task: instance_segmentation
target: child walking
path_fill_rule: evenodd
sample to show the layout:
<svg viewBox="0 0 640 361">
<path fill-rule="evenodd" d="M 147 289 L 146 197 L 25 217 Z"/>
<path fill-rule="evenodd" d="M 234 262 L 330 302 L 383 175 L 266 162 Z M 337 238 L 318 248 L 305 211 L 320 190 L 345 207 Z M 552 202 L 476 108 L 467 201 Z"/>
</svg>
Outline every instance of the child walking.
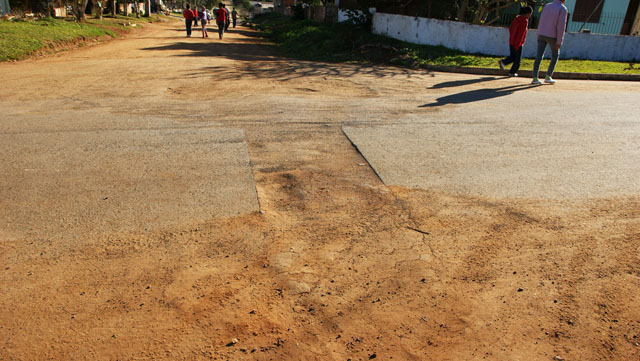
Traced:
<svg viewBox="0 0 640 361">
<path fill-rule="evenodd" d="M 518 76 L 517 72 L 520 66 L 522 55 L 522 48 L 526 40 L 529 19 L 533 12 L 532 7 L 526 6 L 521 8 L 519 15 L 514 20 L 509 29 L 510 36 L 509 41 L 510 55 L 498 62 L 501 69 L 504 70 L 506 65 L 513 63 L 508 75 L 516 77 Z"/>
<path fill-rule="evenodd" d="M 200 17 L 202 29 L 202 37 L 208 37 L 207 26 L 208 23 L 210 19 L 208 12 L 204 6 L 201 8 Z"/>
</svg>

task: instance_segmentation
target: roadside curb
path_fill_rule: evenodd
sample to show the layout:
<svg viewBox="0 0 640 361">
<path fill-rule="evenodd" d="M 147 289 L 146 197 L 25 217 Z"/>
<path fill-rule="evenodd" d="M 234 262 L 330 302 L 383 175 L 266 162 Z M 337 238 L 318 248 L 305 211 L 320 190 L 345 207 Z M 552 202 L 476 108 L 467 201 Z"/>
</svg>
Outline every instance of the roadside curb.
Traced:
<svg viewBox="0 0 640 361">
<path fill-rule="evenodd" d="M 617 74 L 595 73 L 583 73 L 561 72 L 554 72 L 553 77 L 557 79 L 588 80 L 600 80 L 623 81 L 640 81 L 640 74 Z M 485 75 L 508 76 L 508 73 L 499 69 L 450 66 L 424 65 L 422 68 L 433 71 L 459 73 L 481 75 Z M 529 70 L 523 70 L 518 72 L 521 78 L 531 78 L 533 72 Z M 540 77 L 543 78 L 545 76 L 546 72 L 540 70 Z"/>
</svg>

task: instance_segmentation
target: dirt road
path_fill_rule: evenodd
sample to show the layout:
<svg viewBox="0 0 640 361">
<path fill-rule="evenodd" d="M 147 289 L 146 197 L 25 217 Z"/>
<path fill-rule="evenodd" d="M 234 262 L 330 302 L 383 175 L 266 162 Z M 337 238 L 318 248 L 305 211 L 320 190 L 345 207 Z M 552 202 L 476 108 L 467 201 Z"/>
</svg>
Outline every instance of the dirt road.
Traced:
<svg viewBox="0 0 640 361">
<path fill-rule="evenodd" d="M 280 58 L 253 32 L 245 28 L 230 31 L 224 40 L 185 38 L 179 22 L 150 25 L 131 37 L 38 60 L 0 65 L 1 135 L 49 134 L 178 129 L 235 129 L 244 131 L 260 211 L 229 218 L 215 218 L 165 227 L 151 226 L 132 231 L 63 236 L 36 232 L 22 237 L 8 234 L 9 225 L 0 227 L 0 360 L 88 359 L 345 360 L 554 360 L 639 360 L 640 356 L 640 197 L 626 193 L 604 198 L 551 199 L 544 197 L 497 198 L 451 191 L 457 188 L 412 189 L 385 185 L 345 136 L 341 126 L 371 126 L 405 124 L 493 124 L 499 133 L 505 124 L 544 127 L 550 132 L 564 122 L 598 124 L 621 136 L 640 127 L 636 112 L 639 84 L 629 83 L 563 81 L 552 87 L 528 88 L 526 79 L 479 77 L 370 66 L 315 63 Z M 72 214 L 73 203 L 54 201 L 62 184 L 53 175 L 41 181 L 52 201 L 25 200 L 33 210 L 48 209 L 53 214 Z M 3 195 L 20 180 L 5 172 L 0 178 Z M 74 148 L 51 157 L 67 158 Z M 33 229 L 47 229 L 47 224 L 32 224 Z M 0 206 L 7 207 L 8 198 L 0 198 Z"/>
</svg>

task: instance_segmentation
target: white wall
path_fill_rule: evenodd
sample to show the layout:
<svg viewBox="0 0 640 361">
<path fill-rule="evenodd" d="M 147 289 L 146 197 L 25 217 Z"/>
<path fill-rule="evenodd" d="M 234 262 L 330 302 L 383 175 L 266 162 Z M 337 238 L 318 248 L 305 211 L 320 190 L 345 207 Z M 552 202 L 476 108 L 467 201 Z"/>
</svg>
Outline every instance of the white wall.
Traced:
<svg viewBox="0 0 640 361">
<path fill-rule="evenodd" d="M 412 43 L 430 45 L 439 45 L 469 53 L 480 53 L 489 55 L 502 56 L 508 55 L 509 51 L 508 43 L 509 33 L 507 28 L 474 25 L 458 22 L 381 13 L 376 13 L 373 18 L 373 32 L 400 40 Z M 560 58 L 571 58 L 595 60 L 624 61 L 640 61 L 640 37 L 626 36 L 566 33 L 560 54 Z M 537 47 L 536 40 L 536 30 L 529 30 L 523 52 L 523 56 L 530 58 L 535 57 Z"/>
</svg>

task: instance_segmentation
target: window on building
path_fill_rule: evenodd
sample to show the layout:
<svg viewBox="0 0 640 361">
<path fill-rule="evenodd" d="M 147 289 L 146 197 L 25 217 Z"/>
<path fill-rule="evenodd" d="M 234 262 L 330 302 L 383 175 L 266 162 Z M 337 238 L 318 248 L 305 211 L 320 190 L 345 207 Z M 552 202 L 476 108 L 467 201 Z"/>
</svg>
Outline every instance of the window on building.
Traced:
<svg viewBox="0 0 640 361">
<path fill-rule="evenodd" d="M 572 18 L 572 21 L 576 22 L 580 22 L 599 23 L 603 7 L 604 0 L 576 0 L 576 2 Z M 590 14 L 592 16 L 589 18 Z"/>
</svg>

